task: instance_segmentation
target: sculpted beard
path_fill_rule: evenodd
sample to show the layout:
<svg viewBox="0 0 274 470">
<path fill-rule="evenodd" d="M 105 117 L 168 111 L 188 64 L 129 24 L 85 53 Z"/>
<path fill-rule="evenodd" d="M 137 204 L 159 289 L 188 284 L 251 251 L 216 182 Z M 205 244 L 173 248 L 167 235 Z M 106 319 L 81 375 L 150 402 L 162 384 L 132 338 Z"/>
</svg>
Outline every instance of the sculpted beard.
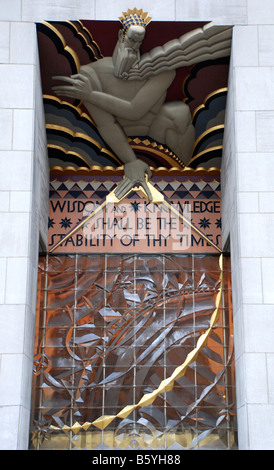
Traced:
<svg viewBox="0 0 274 470">
<path fill-rule="evenodd" d="M 114 70 L 114 74 L 117 78 L 126 79 L 127 79 L 128 74 L 129 70 L 133 67 L 135 63 L 139 61 L 140 57 L 140 52 L 135 50 L 131 48 L 125 48 L 122 44 L 119 48 L 115 63 Z"/>
</svg>

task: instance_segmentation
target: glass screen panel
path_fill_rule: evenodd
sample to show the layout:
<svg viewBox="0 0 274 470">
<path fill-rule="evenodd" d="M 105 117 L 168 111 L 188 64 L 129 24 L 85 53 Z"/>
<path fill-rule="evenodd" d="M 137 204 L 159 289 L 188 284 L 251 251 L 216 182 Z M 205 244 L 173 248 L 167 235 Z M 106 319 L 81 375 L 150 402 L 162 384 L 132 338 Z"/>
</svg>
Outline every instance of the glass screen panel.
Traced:
<svg viewBox="0 0 274 470">
<path fill-rule="evenodd" d="M 34 361 L 30 449 L 236 449 L 236 428 L 232 309 L 229 257 L 224 257 L 222 270 L 219 263 L 219 256 L 210 255 L 102 255 L 98 256 L 76 255 L 40 257 Z M 173 372 L 183 364 L 187 364 L 182 375 L 170 382 Z M 154 392 L 153 398 L 142 405 L 142 398 Z M 213 322 L 219 295 L 220 299 L 217 319 Z M 206 334 L 206 340 L 200 348 L 199 338 Z M 192 361 L 188 359 L 194 350 L 198 352 Z M 162 383 L 170 384 L 164 390 Z M 130 413 L 121 415 L 128 408 Z"/>
</svg>

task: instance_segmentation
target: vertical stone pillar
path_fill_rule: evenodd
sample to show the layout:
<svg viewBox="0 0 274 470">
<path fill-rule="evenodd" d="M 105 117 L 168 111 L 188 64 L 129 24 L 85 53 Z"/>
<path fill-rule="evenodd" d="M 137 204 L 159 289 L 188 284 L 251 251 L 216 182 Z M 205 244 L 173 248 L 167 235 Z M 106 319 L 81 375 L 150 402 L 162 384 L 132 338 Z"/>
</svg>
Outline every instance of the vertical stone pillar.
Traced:
<svg viewBox="0 0 274 470">
<path fill-rule="evenodd" d="M 274 85 L 274 7 L 271 1 L 247 0 L 247 24 L 234 26 L 226 126 L 222 175 L 224 240 L 230 239 L 230 245 L 232 261 L 232 278 L 235 342 L 239 449 L 274 449 L 273 431 L 274 427 L 274 340 L 274 297 L 273 293 L 274 271 L 274 244 L 273 231 L 274 227 L 273 190 L 274 166 Z"/>
<path fill-rule="evenodd" d="M 39 237 L 45 243 L 47 230 L 48 172 L 44 118 L 40 80 L 39 64 L 37 56 L 35 23 L 29 22 L 21 22 L 21 13 L 20 2 L 12 2 L 13 10 L 2 12 L 3 18 L 1 22 L 0 73 L 1 78 L 0 99 L 0 216 L 1 220 L 0 229 L 0 414 L 1 430 L 0 449 L 26 449 L 28 445 L 33 347 L 36 298 L 36 284 Z"/>
</svg>

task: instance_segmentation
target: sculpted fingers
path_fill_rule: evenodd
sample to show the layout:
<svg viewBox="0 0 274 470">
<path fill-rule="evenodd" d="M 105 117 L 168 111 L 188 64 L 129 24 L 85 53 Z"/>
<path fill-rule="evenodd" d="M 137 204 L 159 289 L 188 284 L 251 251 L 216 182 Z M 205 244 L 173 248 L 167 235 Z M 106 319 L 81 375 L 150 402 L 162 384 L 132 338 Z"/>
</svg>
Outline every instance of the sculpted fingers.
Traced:
<svg viewBox="0 0 274 470">
<path fill-rule="evenodd" d="M 55 93 L 57 96 L 61 95 L 73 98 L 77 98 L 76 93 L 77 95 L 77 91 L 75 88 L 75 81 L 73 78 L 64 76 L 56 76 L 52 77 L 54 80 L 63 81 L 73 86 L 59 85 L 52 87 L 52 89 Z"/>
<path fill-rule="evenodd" d="M 74 81 L 74 85 L 75 85 L 81 89 L 85 89 L 90 87 L 90 83 L 88 78 L 80 74 L 74 74 L 76 75 L 71 75 L 71 79 Z"/>
<path fill-rule="evenodd" d="M 146 193 L 148 197 L 149 201 L 152 201 L 153 198 L 152 197 L 151 191 L 150 190 L 146 182 L 147 181 L 142 181 L 141 184 Z"/>
<path fill-rule="evenodd" d="M 92 90 L 90 83 L 87 77 L 80 74 L 75 74 L 70 77 L 54 76 L 53 79 L 56 80 L 63 81 L 71 85 L 71 86 L 64 85 L 60 85 L 52 87 L 53 91 L 55 92 L 57 96 L 61 95 L 66 96 L 71 98 L 82 99 L 86 98 Z"/>
<path fill-rule="evenodd" d="M 63 92 L 69 91 L 75 89 L 72 87 L 63 85 L 60 85 L 52 87 L 53 90 L 57 92 L 60 92 L 65 91 Z"/>
<path fill-rule="evenodd" d="M 74 79 L 70 77 L 64 76 L 53 76 L 52 79 L 55 80 L 62 81 L 72 84 L 74 84 Z"/>
<path fill-rule="evenodd" d="M 124 182 L 121 183 L 121 187 L 122 189 L 120 193 L 118 189 L 118 193 L 123 195 L 137 184 L 137 186 L 141 185 L 150 201 L 152 200 L 152 195 L 149 187 L 146 180 L 146 177 L 150 178 L 152 175 L 150 168 L 146 163 L 138 159 L 125 164 L 125 175 Z M 115 193 L 117 197 L 119 196 Z M 122 190 L 125 188 L 125 191 Z"/>
<path fill-rule="evenodd" d="M 152 172 L 149 166 L 147 164 L 146 173 L 149 179 L 152 177 Z"/>
<path fill-rule="evenodd" d="M 57 96 L 64 96 L 72 98 L 80 98 L 79 94 L 79 90 L 75 89 L 74 87 L 62 86 L 55 86 L 57 87 L 52 87 L 53 90 Z"/>
<path fill-rule="evenodd" d="M 75 80 L 75 79 L 80 81 L 86 84 L 90 83 L 89 82 L 89 81 L 88 77 L 85 76 L 81 74 L 73 74 L 75 75 L 71 75 L 71 78 Z"/>
<path fill-rule="evenodd" d="M 114 192 L 116 197 L 119 199 L 121 199 L 135 184 L 134 182 L 125 177 L 118 185 Z"/>
<path fill-rule="evenodd" d="M 121 199 L 133 188 L 137 185 L 137 186 L 141 185 L 145 191 L 149 200 L 152 201 L 152 195 L 150 190 L 145 179 L 137 180 L 133 180 L 133 181 L 125 177 L 118 185 L 116 189 L 114 191 L 115 196 L 120 200 Z"/>
</svg>

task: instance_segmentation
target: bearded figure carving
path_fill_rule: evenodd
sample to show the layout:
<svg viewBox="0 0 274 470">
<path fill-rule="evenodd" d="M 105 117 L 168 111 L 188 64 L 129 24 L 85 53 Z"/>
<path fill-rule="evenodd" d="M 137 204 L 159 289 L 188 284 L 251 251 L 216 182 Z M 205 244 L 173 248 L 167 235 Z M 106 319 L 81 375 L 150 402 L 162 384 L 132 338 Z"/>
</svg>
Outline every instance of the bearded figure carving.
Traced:
<svg viewBox="0 0 274 470">
<path fill-rule="evenodd" d="M 145 54 L 140 55 L 140 47 L 145 36 L 146 27 L 151 20 L 147 13 L 135 8 L 124 13 L 120 19 L 121 25 L 116 46 L 111 57 L 105 57 L 80 68 L 80 73 L 69 77 L 53 77 L 68 84 L 52 87 L 58 96 L 64 96 L 81 100 L 92 117 L 103 139 L 124 163 L 124 177 L 114 192 L 119 200 L 137 184 L 142 186 L 151 201 L 151 192 L 146 181 L 152 175 L 148 164 L 137 158 L 128 141 L 128 136 L 147 136 L 169 147 L 185 164 L 189 161 L 194 142 L 194 130 L 188 105 L 183 102 L 165 102 L 167 91 L 174 79 L 177 68 L 194 64 L 206 60 L 228 56 L 230 52 L 232 28 L 216 26 L 210 23 L 156 48 Z"/>
</svg>

